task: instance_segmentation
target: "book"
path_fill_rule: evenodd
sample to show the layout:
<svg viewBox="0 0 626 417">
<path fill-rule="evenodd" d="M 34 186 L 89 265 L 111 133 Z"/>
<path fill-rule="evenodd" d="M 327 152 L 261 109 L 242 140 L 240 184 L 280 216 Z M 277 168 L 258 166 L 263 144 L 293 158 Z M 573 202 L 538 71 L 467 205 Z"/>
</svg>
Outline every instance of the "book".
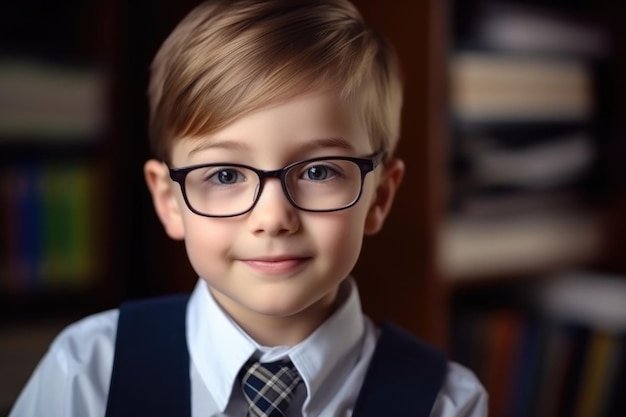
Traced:
<svg viewBox="0 0 626 417">
<path fill-rule="evenodd" d="M 472 370 L 484 385 L 488 382 L 486 380 L 490 360 L 489 343 L 490 339 L 489 318 L 490 316 L 488 312 L 470 309 L 457 312 L 454 319 L 454 325 L 452 337 L 453 341 L 452 345 L 452 356 L 454 360 L 462 364 Z"/>
<path fill-rule="evenodd" d="M 26 140 L 64 142 L 92 140 L 99 137 L 105 123 L 107 81 L 103 72 L 97 69 L 55 64 L 33 59 L 16 59 L 2 58 L 0 62 L 0 140 L 5 141 Z"/>
<path fill-rule="evenodd" d="M 591 331 L 590 327 L 582 326 L 576 323 L 570 323 L 565 326 L 565 335 L 568 345 L 565 353 L 566 357 L 565 371 L 563 379 L 563 384 L 560 390 L 560 395 L 557 415 L 562 416 L 575 416 L 578 399 L 581 393 L 582 380 L 585 360 L 588 354 L 589 346 L 589 336 Z"/>
<path fill-rule="evenodd" d="M 617 417 L 626 415 L 626 332 L 622 332 L 616 335 L 616 343 L 615 354 L 610 369 L 610 382 L 607 387 L 607 391 L 604 394 L 603 403 L 600 408 L 598 416 L 605 417 Z"/>
<path fill-rule="evenodd" d="M 593 112 L 593 87 L 589 68 L 587 63 L 579 59 L 558 58 L 546 56 L 528 56 L 500 53 L 464 51 L 455 53 L 450 60 L 450 99 L 452 112 L 458 119 L 466 121 L 518 122 L 558 121 L 574 121 L 589 120 Z"/>
<path fill-rule="evenodd" d="M 605 331 L 601 329 L 594 329 L 590 335 L 589 348 L 582 372 L 581 379 L 580 393 L 577 399 L 577 403 L 575 417 L 595 417 L 600 416 L 601 411 L 605 406 L 605 395 L 608 391 L 612 382 L 611 371 L 615 364 L 615 358 L 617 350 L 617 340 L 613 333 Z"/>
<path fill-rule="evenodd" d="M 518 311 L 495 311 L 489 315 L 488 321 L 489 331 L 486 356 L 488 360 L 486 366 L 484 379 L 486 388 L 489 393 L 489 403 L 490 417 L 504 417 L 508 415 L 508 407 L 512 400 L 514 394 L 513 390 L 514 382 L 514 366 L 520 359 L 523 331 L 523 319 Z"/>
<path fill-rule="evenodd" d="M 544 142 L 511 149 L 496 145 L 484 144 L 478 152 L 471 156 L 471 175 L 477 187 L 507 186 L 530 190 L 540 190 L 553 188 L 573 183 L 583 177 L 590 167 L 594 159 L 594 151 L 590 137 L 584 134 L 573 133 L 558 140 L 548 140 Z"/>
<path fill-rule="evenodd" d="M 6 292 L 12 292 L 17 290 L 17 284 L 15 266 L 16 253 L 17 231 L 15 221 L 17 210 L 15 206 L 15 201 L 12 197 L 10 177 L 8 170 L 2 170 L 0 173 L 0 223 L 2 232 L 0 235 L 0 289 Z"/>
<path fill-rule="evenodd" d="M 89 284 L 90 279 L 93 275 L 94 252 L 92 243 L 95 221 L 93 216 L 92 197 L 94 190 L 94 186 L 91 173 L 86 165 L 78 164 L 69 168 L 67 173 L 71 187 L 72 192 L 67 195 L 72 220 L 70 230 L 71 234 L 70 239 L 71 247 L 68 253 L 68 260 L 71 266 L 69 275 L 75 287 L 81 287 Z"/>
<path fill-rule="evenodd" d="M 507 410 L 507 415 L 514 417 L 527 417 L 534 416 L 536 403 L 539 396 L 539 384 L 542 369 L 540 367 L 545 350 L 545 333 L 546 329 L 544 325 L 541 321 L 534 318 L 527 318 L 524 322 L 518 360 L 515 365 L 513 376 L 513 384 L 511 391 L 513 394 Z"/>
<path fill-rule="evenodd" d="M 554 417 L 559 415 L 558 410 L 561 405 L 561 399 L 564 394 L 563 389 L 565 382 L 565 375 L 568 369 L 572 346 L 565 329 L 559 322 L 548 320 L 547 324 L 548 330 L 545 335 L 545 353 L 541 365 L 541 377 L 539 381 L 538 395 L 534 409 L 536 413 L 536 417 Z"/>
<path fill-rule="evenodd" d="M 451 219 L 443 226 L 439 241 L 441 245 L 439 263 L 448 278 L 453 281 L 461 281 L 478 277 L 495 277 L 512 273 L 534 273 L 538 270 L 568 267 L 596 259 L 602 244 L 602 233 L 600 218 L 597 213 L 574 210 L 559 209 L 525 213 L 508 216 L 484 218 L 457 216 Z"/>
<path fill-rule="evenodd" d="M 538 304 L 546 316 L 563 323 L 567 342 L 562 354 L 567 357 L 566 370 L 558 415 L 587 416 L 620 416 L 615 410 L 624 410 L 626 398 L 620 385 L 624 380 L 624 365 L 626 352 L 623 347 L 626 328 L 626 277 L 595 272 L 574 270 L 555 275 L 538 288 Z"/>
<path fill-rule="evenodd" d="M 611 47 L 607 31 L 600 25 L 588 19 L 577 18 L 543 8 L 508 2 L 488 2 L 484 8 L 478 23 L 477 38 L 484 44 L 492 48 L 510 50 L 521 52 L 536 52 L 563 54 L 570 54 L 594 58 L 607 55 Z"/>
<path fill-rule="evenodd" d="M 26 163 L 15 168 L 10 176 L 11 190 L 10 199 L 14 200 L 14 208 L 12 221 L 15 222 L 15 251 L 13 256 L 15 280 L 17 287 L 24 291 L 31 291 L 37 288 L 38 274 L 38 265 L 42 256 L 41 225 L 41 190 L 39 185 L 40 167 L 33 163 Z"/>
<path fill-rule="evenodd" d="M 44 260 L 41 266 L 42 283 L 45 287 L 74 289 L 82 287 L 88 284 L 93 273 L 94 252 L 92 231 L 94 219 L 92 205 L 93 184 L 91 182 L 92 174 L 87 166 L 80 164 L 70 164 L 68 165 L 51 165 L 47 167 L 43 180 L 45 184 L 45 195 L 43 199 L 45 217 L 43 231 L 45 243 Z"/>
<path fill-rule="evenodd" d="M 607 331 L 620 332 L 626 331 L 626 280 L 623 276 L 584 270 L 571 269 L 553 275 L 537 288 L 538 303 L 547 316 L 569 322 L 577 322 L 590 328 L 603 329 Z"/>
</svg>

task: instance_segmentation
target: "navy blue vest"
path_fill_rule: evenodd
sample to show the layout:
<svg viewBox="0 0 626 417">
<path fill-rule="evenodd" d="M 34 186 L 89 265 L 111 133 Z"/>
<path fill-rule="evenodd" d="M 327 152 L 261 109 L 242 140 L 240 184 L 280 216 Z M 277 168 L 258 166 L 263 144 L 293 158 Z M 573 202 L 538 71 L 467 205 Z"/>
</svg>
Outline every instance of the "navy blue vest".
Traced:
<svg viewBox="0 0 626 417">
<path fill-rule="evenodd" d="M 162 417 L 191 417 L 189 363 L 185 331 L 186 308 L 188 295 L 158 298 L 145 301 L 125 303 L 120 308 L 114 360 L 106 417 L 135 417 L 139 416 Z M 447 361 L 444 355 L 409 333 L 389 323 L 382 325 L 380 336 L 353 413 L 353 417 L 379 417 L 383 416 L 404 417 L 428 417 L 447 372 Z"/>
</svg>

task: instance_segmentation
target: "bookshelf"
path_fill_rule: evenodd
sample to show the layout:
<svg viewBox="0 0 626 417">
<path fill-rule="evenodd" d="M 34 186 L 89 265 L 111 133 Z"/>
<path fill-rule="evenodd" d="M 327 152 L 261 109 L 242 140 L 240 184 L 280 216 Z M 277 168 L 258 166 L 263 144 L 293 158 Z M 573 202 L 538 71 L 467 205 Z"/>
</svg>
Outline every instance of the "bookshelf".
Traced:
<svg viewBox="0 0 626 417">
<path fill-rule="evenodd" d="M 489 391 L 491 416 L 621 416 L 625 408 L 621 387 L 626 359 L 626 312 L 624 308 L 626 277 L 622 257 L 624 224 L 615 214 L 624 207 L 623 167 L 624 127 L 621 115 L 626 97 L 620 76 L 624 63 L 624 36 L 619 29 L 622 21 L 616 7 L 605 1 L 552 2 L 537 0 L 450 0 L 440 10 L 445 17 L 446 57 L 439 62 L 447 75 L 440 91 L 444 126 L 431 140 L 443 142 L 441 217 L 437 232 L 437 258 L 448 314 L 446 343 L 453 358 L 475 370 Z"/>
<path fill-rule="evenodd" d="M 109 277 L 115 260 L 111 242 L 118 238 L 113 227 L 115 215 L 108 204 L 114 197 L 111 179 L 114 166 L 111 154 L 114 139 L 112 94 L 116 75 L 112 65 L 116 52 L 112 43 L 114 27 L 106 19 L 115 6 L 114 2 L 83 2 L 68 0 L 53 2 L 28 0 L 24 2 L 3 2 L 0 9 L 0 195 L 0 317 L 7 324 L 50 316 L 73 318 L 109 305 L 116 299 L 117 283 Z"/>
<path fill-rule="evenodd" d="M 118 200 L 127 200 L 123 190 L 115 185 L 117 172 L 128 170 L 117 155 L 120 137 L 117 111 L 120 81 L 118 24 L 120 17 L 117 1 L 42 0 L 0 1 L 0 370 L 0 415 L 6 415 L 29 376 L 54 337 L 66 325 L 87 314 L 115 306 L 125 295 L 128 270 L 121 253 L 128 251 L 128 234 L 119 222 Z"/>
<path fill-rule="evenodd" d="M 607 72 L 611 62 L 612 39 L 606 26 L 600 22 L 593 26 L 581 17 L 575 19 L 560 9 L 534 2 L 505 3 L 479 1 L 472 24 L 458 14 L 452 29 L 453 44 L 449 55 L 449 117 L 451 150 L 449 166 L 451 188 L 447 200 L 447 209 L 453 219 L 446 227 L 443 240 L 443 265 L 453 265 L 447 276 L 463 278 L 464 273 L 492 274 L 507 273 L 507 264 L 515 271 L 525 259 L 541 258 L 544 264 L 558 267 L 597 259 L 602 233 L 602 200 L 610 193 L 603 161 L 613 134 L 607 127 L 613 116 L 607 113 L 607 101 L 611 86 Z M 581 236 L 573 246 L 568 230 Z M 461 0 L 453 4 L 469 7 Z M 460 254 L 465 250 L 470 254 L 464 258 Z M 470 258 L 483 266 L 472 265 Z"/>
</svg>

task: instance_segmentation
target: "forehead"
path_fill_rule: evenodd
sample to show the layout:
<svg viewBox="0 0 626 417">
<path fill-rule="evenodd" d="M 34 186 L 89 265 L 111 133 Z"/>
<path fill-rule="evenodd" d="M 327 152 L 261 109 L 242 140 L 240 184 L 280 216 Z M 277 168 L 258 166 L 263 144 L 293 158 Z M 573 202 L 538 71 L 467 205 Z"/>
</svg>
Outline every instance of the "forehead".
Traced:
<svg viewBox="0 0 626 417">
<path fill-rule="evenodd" d="M 353 101 L 341 99 L 338 94 L 331 91 L 322 91 L 299 96 L 242 116 L 224 128 L 211 134 L 197 138 L 184 138 L 177 141 L 172 148 L 172 161 L 175 166 L 185 164 L 206 162 L 206 158 L 229 157 L 243 158 L 248 162 L 253 162 L 257 159 L 268 159 L 271 155 L 283 163 L 293 159 L 327 154 L 360 155 L 373 152 L 366 127 L 361 112 L 361 107 Z"/>
</svg>

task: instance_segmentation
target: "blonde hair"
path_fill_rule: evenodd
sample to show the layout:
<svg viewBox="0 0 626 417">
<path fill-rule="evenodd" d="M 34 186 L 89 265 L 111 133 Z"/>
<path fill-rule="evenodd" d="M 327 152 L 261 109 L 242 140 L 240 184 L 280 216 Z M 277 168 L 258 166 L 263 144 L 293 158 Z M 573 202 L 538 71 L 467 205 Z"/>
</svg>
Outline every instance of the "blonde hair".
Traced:
<svg viewBox="0 0 626 417">
<path fill-rule="evenodd" d="M 210 0 L 199 5 L 184 18 L 165 41 L 152 62 L 148 93 L 150 106 L 150 136 L 152 149 L 157 157 L 168 162 L 173 141 L 182 137 L 191 138 L 205 136 L 221 129 L 244 115 L 273 103 L 283 101 L 309 91 L 332 88 L 339 92 L 344 100 L 352 100 L 362 106 L 362 116 L 375 150 L 384 149 L 392 153 L 399 138 L 402 86 L 398 61 L 394 50 L 384 37 L 365 23 L 356 8 L 346 0 Z"/>
</svg>

